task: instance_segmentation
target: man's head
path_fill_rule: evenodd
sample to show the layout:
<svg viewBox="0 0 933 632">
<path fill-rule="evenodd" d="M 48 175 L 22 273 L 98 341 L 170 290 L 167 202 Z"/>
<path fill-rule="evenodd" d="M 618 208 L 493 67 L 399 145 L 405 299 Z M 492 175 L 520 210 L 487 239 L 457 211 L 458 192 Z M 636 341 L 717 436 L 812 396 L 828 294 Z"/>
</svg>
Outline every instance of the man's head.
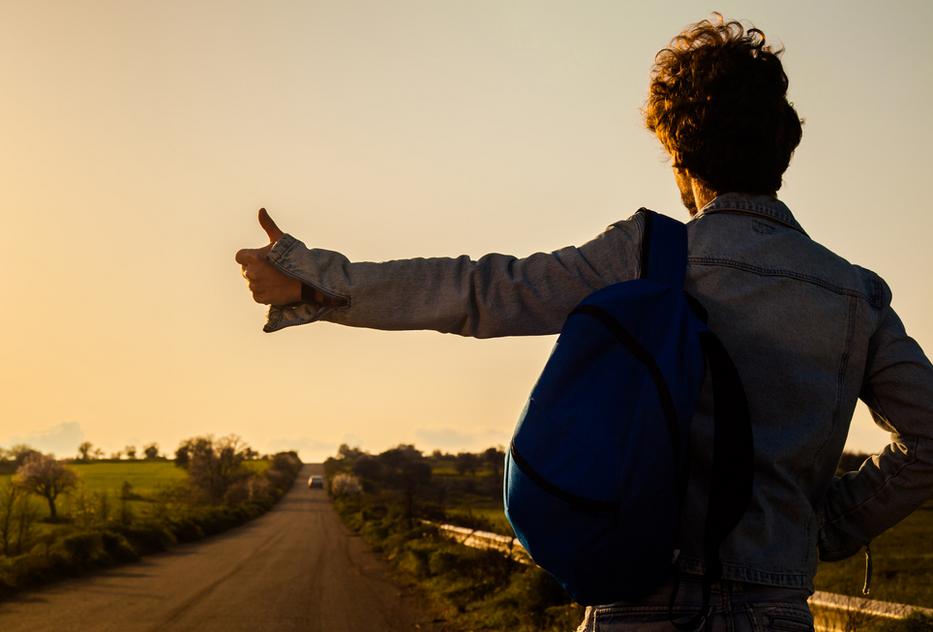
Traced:
<svg viewBox="0 0 933 632">
<path fill-rule="evenodd" d="M 783 50 L 772 51 L 765 43 L 765 35 L 755 28 L 746 31 L 738 21 L 725 22 L 718 13 L 712 21 L 704 20 L 688 27 L 656 55 L 644 114 L 646 126 L 655 133 L 670 155 L 684 202 L 693 215 L 697 210 L 694 193 L 701 192 L 703 197 L 729 192 L 774 195 L 781 185 L 782 176 L 802 135 L 801 121 L 786 97 L 788 81 L 779 58 Z"/>
</svg>

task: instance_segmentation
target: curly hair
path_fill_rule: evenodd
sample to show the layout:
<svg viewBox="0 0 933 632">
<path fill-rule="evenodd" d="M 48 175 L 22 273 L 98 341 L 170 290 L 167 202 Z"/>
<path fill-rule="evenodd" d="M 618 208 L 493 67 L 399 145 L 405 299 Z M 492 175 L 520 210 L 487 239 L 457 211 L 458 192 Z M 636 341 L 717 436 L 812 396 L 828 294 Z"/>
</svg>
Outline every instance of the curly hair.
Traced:
<svg viewBox="0 0 933 632">
<path fill-rule="evenodd" d="M 655 133 L 669 154 L 676 169 L 689 171 L 691 175 L 716 193 L 737 192 L 773 194 L 780 188 L 783 174 L 802 135 L 801 119 L 786 97 L 788 81 L 779 57 L 784 48 L 775 51 L 765 44 L 765 33 L 755 28 L 746 29 L 737 21 L 726 22 L 717 12 L 712 21 L 704 20 L 688 27 L 656 55 L 644 114 L 646 127 Z"/>
</svg>

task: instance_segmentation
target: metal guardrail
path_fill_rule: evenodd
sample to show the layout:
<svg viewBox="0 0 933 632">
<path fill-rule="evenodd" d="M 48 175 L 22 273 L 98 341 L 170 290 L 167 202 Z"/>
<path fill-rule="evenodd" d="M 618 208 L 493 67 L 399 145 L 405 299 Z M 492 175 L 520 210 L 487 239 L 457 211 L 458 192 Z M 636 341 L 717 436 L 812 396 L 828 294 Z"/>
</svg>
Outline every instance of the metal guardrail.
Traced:
<svg viewBox="0 0 933 632">
<path fill-rule="evenodd" d="M 809 599 L 810 608 L 832 611 L 831 615 L 819 618 L 816 629 L 828 631 L 850 629 L 852 615 L 860 615 L 864 617 L 877 617 L 889 619 L 902 619 L 917 611 L 933 618 L 933 609 L 898 603 L 881 601 L 821 591 L 816 591 Z M 481 549 L 498 551 L 517 561 L 527 564 L 533 563 L 527 552 L 515 537 L 481 531 L 460 526 L 424 521 L 433 525 L 445 536 L 466 546 Z"/>
<path fill-rule="evenodd" d="M 496 550 L 517 561 L 528 564 L 532 563 L 531 558 L 518 540 L 513 537 L 447 524 L 431 523 L 444 535 L 466 546 L 487 550 Z"/>
<path fill-rule="evenodd" d="M 815 591 L 808 600 L 811 607 L 822 608 L 845 612 L 855 612 L 869 616 L 891 619 L 903 619 L 913 613 L 918 612 L 933 617 L 933 609 L 901 603 L 880 601 L 866 598 L 819 591 Z"/>
</svg>

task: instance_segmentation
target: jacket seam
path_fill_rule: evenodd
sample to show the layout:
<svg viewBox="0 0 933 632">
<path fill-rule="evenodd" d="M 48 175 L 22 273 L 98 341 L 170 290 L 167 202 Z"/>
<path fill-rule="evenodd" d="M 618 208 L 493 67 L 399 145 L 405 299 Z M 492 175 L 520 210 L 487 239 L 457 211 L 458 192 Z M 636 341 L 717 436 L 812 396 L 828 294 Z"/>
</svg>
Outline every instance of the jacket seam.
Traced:
<svg viewBox="0 0 933 632">
<path fill-rule="evenodd" d="M 723 560 L 723 578 L 728 579 L 788 587 L 807 588 L 811 586 L 812 576 L 806 573 L 782 569 L 778 570 L 772 569 L 767 570 L 742 564 L 738 564 Z M 698 559 L 690 557 L 683 557 L 681 571 L 689 573 L 703 573 L 706 566 Z"/>
<path fill-rule="evenodd" d="M 814 462 L 818 461 L 831 437 L 835 434 L 839 412 L 842 403 L 846 374 L 848 369 L 852 342 L 855 332 L 855 322 L 857 318 L 858 303 L 853 296 L 849 296 L 847 311 L 846 334 L 837 374 L 833 413 L 831 421 L 831 429 L 821 443 L 815 454 Z"/>
<path fill-rule="evenodd" d="M 769 268 L 725 258 L 698 256 L 688 257 L 688 263 L 699 265 L 719 265 L 738 269 L 767 276 L 781 276 L 812 284 L 841 295 L 862 299 L 868 302 L 870 297 L 861 292 L 835 285 L 817 277 L 781 268 Z"/>
</svg>

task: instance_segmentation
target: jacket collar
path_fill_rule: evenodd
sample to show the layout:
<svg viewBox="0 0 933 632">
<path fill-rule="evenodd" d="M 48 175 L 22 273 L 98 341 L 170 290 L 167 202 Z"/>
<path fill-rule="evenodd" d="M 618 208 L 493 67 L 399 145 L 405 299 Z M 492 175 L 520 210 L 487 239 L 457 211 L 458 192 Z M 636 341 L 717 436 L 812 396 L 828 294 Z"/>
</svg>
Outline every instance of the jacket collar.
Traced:
<svg viewBox="0 0 933 632">
<path fill-rule="evenodd" d="M 788 207 L 777 198 L 766 195 L 755 195 L 736 193 L 726 193 L 716 197 L 699 211 L 694 218 L 697 219 L 705 215 L 718 212 L 728 212 L 761 216 L 777 222 L 794 229 L 806 235 L 805 231 L 796 220 Z"/>
</svg>

